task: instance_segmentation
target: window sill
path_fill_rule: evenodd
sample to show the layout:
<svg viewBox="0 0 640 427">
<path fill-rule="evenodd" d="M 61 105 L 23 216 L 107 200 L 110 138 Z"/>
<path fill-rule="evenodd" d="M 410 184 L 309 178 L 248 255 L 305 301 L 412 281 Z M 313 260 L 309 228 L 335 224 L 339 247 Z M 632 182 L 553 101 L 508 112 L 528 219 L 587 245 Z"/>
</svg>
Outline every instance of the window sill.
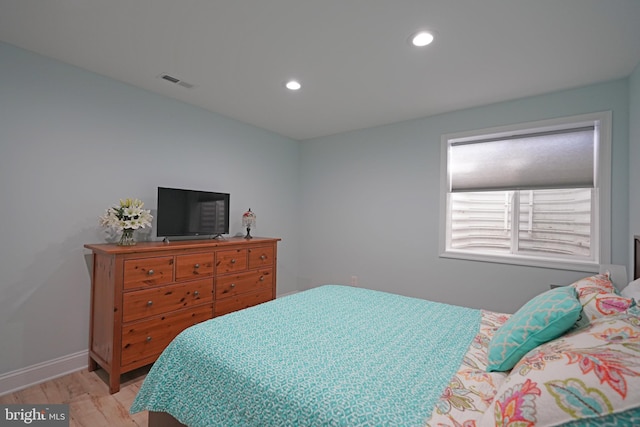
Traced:
<svg viewBox="0 0 640 427">
<path fill-rule="evenodd" d="M 450 250 L 440 254 L 440 258 L 446 258 L 485 262 L 546 268 L 594 273 L 598 273 L 600 268 L 599 264 L 593 261 L 582 261 L 560 260 L 556 261 L 552 260 L 533 257 L 521 256 L 513 256 L 509 257 L 505 256 L 480 254 L 472 253 L 461 251 L 454 251 Z"/>
</svg>

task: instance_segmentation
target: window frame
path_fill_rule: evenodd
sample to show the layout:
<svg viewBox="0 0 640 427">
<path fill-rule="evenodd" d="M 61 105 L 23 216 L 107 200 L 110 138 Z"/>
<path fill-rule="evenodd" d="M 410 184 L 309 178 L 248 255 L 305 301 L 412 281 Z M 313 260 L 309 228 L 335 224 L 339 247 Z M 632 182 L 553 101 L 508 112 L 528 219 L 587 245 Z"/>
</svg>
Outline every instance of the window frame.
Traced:
<svg viewBox="0 0 640 427">
<path fill-rule="evenodd" d="M 581 271 L 598 272 L 600 264 L 610 264 L 611 256 L 611 123 L 612 115 L 611 111 L 599 112 L 516 124 L 469 131 L 445 134 L 441 136 L 440 183 L 440 210 L 439 251 L 440 257 L 467 260 Z M 447 238 L 451 232 L 450 218 L 448 214 L 449 209 L 450 179 L 448 167 L 449 145 L 454 142 L 479 140 L 488 138 L 510 136 L 548 130 L 570 129 L 585 124 L 595 125 L 597 138 L 594 170 L 595 178 L 595 189 L 592 202 L 592 235 L 593 260 L 572 260 L 517 254 L 474 253 L 467 251 L 447 248 Z M 515 224 L 512 229 L 517 232 Z"/>
</svg>

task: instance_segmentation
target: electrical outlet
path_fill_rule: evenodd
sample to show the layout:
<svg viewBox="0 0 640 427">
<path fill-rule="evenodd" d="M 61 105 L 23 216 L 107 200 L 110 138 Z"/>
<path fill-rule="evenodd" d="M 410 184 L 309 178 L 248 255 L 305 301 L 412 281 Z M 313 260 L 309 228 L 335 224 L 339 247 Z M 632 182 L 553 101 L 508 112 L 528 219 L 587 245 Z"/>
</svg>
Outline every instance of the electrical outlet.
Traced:
<svg viewBox="0 0 640 427">
<path fill-rule="evenodd" d="M 358 276 L 351 276 L 351 280 L 350 282 L 351 286 L 358 286 Z"/>
</svg>

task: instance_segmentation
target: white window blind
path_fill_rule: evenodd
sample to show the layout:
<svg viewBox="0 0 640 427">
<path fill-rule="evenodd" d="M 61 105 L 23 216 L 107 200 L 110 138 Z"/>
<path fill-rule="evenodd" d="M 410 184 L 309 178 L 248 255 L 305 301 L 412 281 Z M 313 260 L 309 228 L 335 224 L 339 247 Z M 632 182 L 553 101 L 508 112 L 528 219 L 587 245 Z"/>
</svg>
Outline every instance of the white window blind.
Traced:
<svg viewBox="0 0 640 427">
<path fill-rule="evenodd" d="M 454 249 L 463 249 L 468 250 L 483 249 L 505 253 L 510 253 L 511 243 L 511 192 L 465 192 L 451 194 L 451 226 L 450 247 Z"/>
<path fill-rule="evenodd" d="M 536 254 L 544 253 L 565 256 L 591 258 L 592 189 L 561 189 L 555 190 L 519 191 L 519 216 L 518 250 Z"/>
<path fill-rule="evenodd" d="M 459 250 L 480 251 L 506 254 L 520 253 L 538 256 L 546 254 L 588 259 L 592 257 L 591 248 L 592 194 L 594 189 L 554 189 L 550 190 L 533 190 L 486 192 L 463 192 L 451 194 L 451 225 L 450 248 Z M 518 232 L 514 235 L 512 225 L 515 221 Z"/>
</svg>

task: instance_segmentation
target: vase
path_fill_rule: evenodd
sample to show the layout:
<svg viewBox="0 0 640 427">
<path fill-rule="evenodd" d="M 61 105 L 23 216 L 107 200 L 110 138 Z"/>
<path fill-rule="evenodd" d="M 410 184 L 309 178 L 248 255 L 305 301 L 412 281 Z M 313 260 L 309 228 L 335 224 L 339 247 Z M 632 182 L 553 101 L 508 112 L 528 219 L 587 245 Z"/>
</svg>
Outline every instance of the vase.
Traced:
<svg viewBox="0 0 640 427">
<path fill-rule="evenodd" d="M 118 243 L 118 245 L 123 246 L 131 246 L 136 244 L 136 242 L 134 239 L 134 229 L 123 229 L 121 237 Z"/>
</svg>

